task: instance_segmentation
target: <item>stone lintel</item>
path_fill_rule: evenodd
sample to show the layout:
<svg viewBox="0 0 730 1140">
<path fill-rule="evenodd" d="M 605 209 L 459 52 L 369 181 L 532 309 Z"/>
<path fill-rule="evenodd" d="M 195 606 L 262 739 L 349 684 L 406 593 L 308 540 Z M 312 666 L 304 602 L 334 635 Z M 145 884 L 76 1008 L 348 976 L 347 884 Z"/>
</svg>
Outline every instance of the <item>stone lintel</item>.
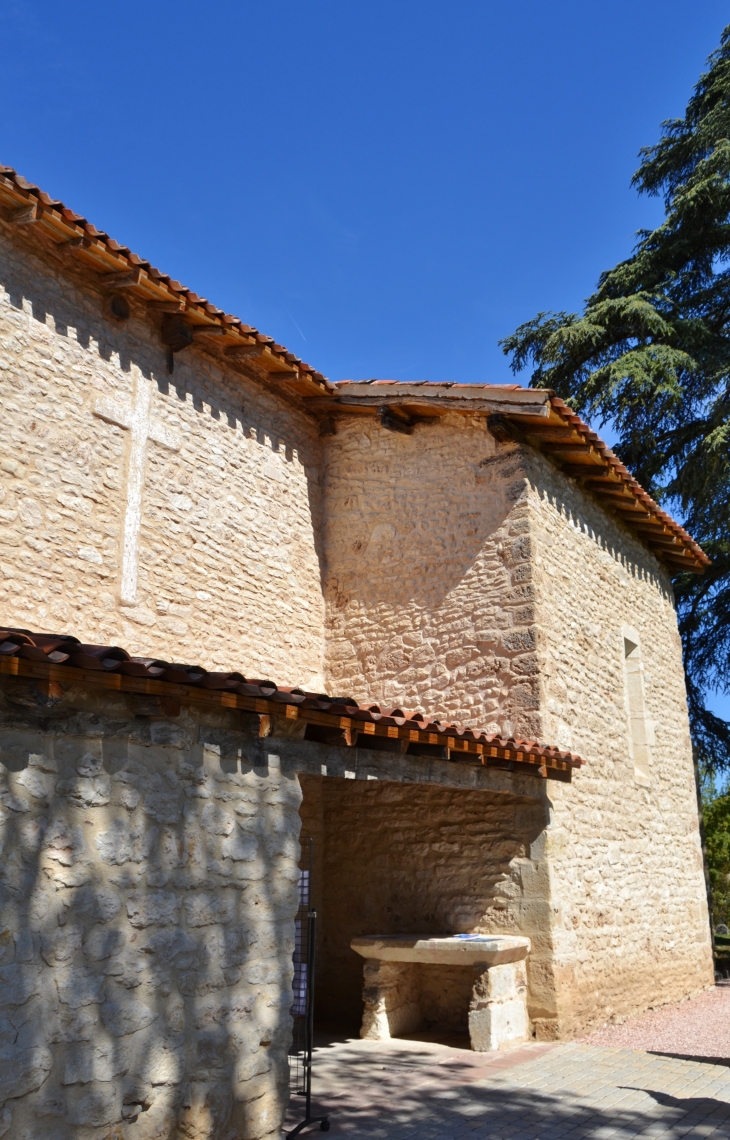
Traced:
<svg viewBox="0 0 730 1140">
<path fill-rule="evenodd" d="M 531 948 L 530 938 L 515 936 L 490 935 L 461 938 L 447 935 L 441 936 L 374 935 L 357 937 L 352 940 L 350 947 L 364 958 L 396 962 L 407 962 L 433 964 L 474 966 L 483 964 L 485 968 L 525 959 Z"/>
<path fill-rule="evenodd" d="M 373 751 L 356 747 L 350 748 L 271 736 L 259 742 L 261 752 L 272 752 L 280 755 L 282 768 L 314 775 L 365 780 L 379 780 L 413 784 L 424 783 L 457 788 L 490 790 L 495 792 L 547 803 L 548 792 L 547 781 L 470 761 L 447 761 L 434 758 Z"/>
</svg>

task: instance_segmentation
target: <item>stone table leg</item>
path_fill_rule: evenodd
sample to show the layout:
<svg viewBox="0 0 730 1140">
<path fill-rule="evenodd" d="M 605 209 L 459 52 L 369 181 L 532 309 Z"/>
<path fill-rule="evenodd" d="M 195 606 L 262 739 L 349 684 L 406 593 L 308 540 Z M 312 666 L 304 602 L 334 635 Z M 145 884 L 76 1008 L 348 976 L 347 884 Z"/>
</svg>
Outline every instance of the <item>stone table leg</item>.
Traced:
<svg viewBox="0 0 730 1140">
<path fill-rule="evenodd" d="M 364 963 L 363 1018 L 360 1034 L 361 1038 L 380 1040 L 401 1034 L 415 1032 L 421 1024 L 416 967 L 411 963 L 390 962 L 368 958 Z"/>
<path fill-rule="evenodd" d="M 508 1048 L 527 1039 L 529 1030 L 526 1000 L 526 969 L 524 961 L 494 966 L 479 976 L 473 987 L 468 1020 L 471 1044 L 474 1051 L 488 1051 Z"/>
</svg>

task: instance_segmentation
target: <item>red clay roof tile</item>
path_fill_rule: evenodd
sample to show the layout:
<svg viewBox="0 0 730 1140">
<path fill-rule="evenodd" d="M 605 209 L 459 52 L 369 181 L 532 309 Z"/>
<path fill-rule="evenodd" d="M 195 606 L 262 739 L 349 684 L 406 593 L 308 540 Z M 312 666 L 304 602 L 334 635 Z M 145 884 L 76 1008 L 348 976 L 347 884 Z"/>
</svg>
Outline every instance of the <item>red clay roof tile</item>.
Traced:
<svg viewBox="0 0 730 1140">
<path fill-rule="evenodd" d="M 104 243 L 109 252 L 144 270 L 153 280 L 166 284 L 171 291 L 185 295 L 188 302 L 199 306 L 223 324 L 237 326 L 242 333 L 255 336 L 259 343 L 265 344 L 288 363 L 297 362 L 300 373 L 308 373 L 319 382 L 328 383 L 321 374 L 256 329 L 227 314 L 154 267 L 149 262 L 135 254 L 57 200 L 52 198 L 9 166 L 0 165 L 0 176 L 27 196 L 34 196 L 46 209 L 54 211 L 66 224 L 82 227 L 88 236 Z M 671 531 L 694 557 L 700 567 L 711 564 L 709 559 L 683 528 L 662 511 L 594 432 L 556 396 L 551 392 L 551 403 L 554 410 L 581 435 L 596 446 L 609 466 L 636 500 Z M 455 396 L 461 386 L 453 382 L 414 381 L 410 382 L 373 379 L 359 382 L 364 386 L 379 387 L 456 388 Z M 482 385 L 485 389 L 509 391 L 523 390 L 519 384 L 509 385 Z M 350 381 L 341 381 L 336 387 L 353 383 Z"/>
<path fill-rule="evenodd" d="M 82 228 L 87 237 L 104 244 L 107 250 L 118 259 L 123 258 L 145 271 L 155 281 L 166 285 L 173 292 L 184 295 L 189 304 L 199 306 L 209 314 L 228 326 L 235 325 L 246 335 L 256 335 L 256 329 L 227 314 L 204 298 L 200 298 L 180 282 L 171 278 L 97 228 L 85 218 L 64 205 L 61 201 L 53 199 L 10 167 L 0 164 L 0 177 L 4 179 L 7 186 L 11 185 L 26 198 L 35 198 L 46 210 L 53 211 L 64 224 Z M 300 365 L 300 372 L 308 373 L 320 386 L 328 387 L 329 383 L 323 375 L 309 366 Z M 272 346 L 275 354 L 285 355 L 286 351 L 282 346 L 274 346 L 273 337 L 260 337 L 265 343 Z"/>
<path fill-rule="evenodd" d="M 211 672 L 200 666 L 167 662 L 151 658 L 132 657 L 121 647 L 84 644 L 71 635 L 41 633 L 13 628 L 0 629 L 0 663 L 11 658 L 87 671 L 148 679 L 167 683 L 228 692 L 304 710 L 310 710 L 332 717 L 332 727 L 341 727 L 339 721 L 343 716 L 356 721 L 407 729 L 436 736 L 440 745 L 451 741 L 451 747 L 458 751 L 460 742 L 481 746 L 481 753 L 492 752 L 499 759 L 522 761 L 553 770 L 566 772 L 583 764 L 581 757 L 571 752 L 530 741 L 503 737 L 474 728 L 444 722 L 419 712 L 408 712 L 400 708 L 383 708 L 378 703 L 360 704 L 351 697 L 336 697 L 308 692 L 300 688 L 281 687 L 271 680 L 245 678 L 240 672 Z M 6 665 L 0 671 L 9 672 Z"/>
</svg>

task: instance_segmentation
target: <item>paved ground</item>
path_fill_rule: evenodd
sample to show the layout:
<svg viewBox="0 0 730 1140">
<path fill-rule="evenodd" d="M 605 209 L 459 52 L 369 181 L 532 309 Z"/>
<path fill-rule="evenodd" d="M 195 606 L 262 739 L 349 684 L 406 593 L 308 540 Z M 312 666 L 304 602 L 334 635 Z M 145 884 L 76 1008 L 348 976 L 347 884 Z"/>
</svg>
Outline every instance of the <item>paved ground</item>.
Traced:
<svg viewBox="0 0 730 1140">
<path fill-rule="evenodd" d="M 315 1101 L 331 1113 L 331 1136 L 348 1136 L 371 1140 L 531 1140 L 627 1140 L 638 1136 L 659 1140 L 730 1139 L 730 1047 L 717 1054 L 725 1009 L 728 1015 L 724 1034 L 730 1038 L 730 991 L 716 992 L 661 1012 L 667 1022 L 674 1025 L 671 1052 L 654 1053 L 647 1050 L 581 1042 L 552 1045 L 532 1045 L 496 1056 L 472 1053 L 458 1041 L 449 1046 L 424 1039 L 402 1039 L 385 1044 L 344 1037 L 322 1037 L 315 1054 Z M 689 1052 L 696 1058 L 696 1037 L 677 1037 L 678 1009 L 690 1028 L 707 1013 L 711 1009 L 710 1057 L 727 1057 L 725 1064 L 685 1058 Z M 290 1129 L 302 1116 L 302 1100 L 294 1098 L 287 1125 Z M 658 1024 L 650 1019 L 649 1029 L 656 1034 Z M 683 1048 L 687 1039 L 693 1042 L 692 1050 Z M 303 1134 L 317 1134 L 317 1125 Z"/>
</svg>

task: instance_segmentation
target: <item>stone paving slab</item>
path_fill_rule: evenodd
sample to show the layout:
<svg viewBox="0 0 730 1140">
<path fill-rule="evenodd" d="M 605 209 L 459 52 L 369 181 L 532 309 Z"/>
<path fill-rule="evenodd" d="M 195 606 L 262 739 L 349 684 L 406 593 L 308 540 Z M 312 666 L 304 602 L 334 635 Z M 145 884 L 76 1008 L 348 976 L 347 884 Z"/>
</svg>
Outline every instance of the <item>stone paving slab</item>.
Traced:
<svg viewBox="0 0 730 1140">
<path fill-rule="evenodd" d="M 318 1046 L 314 1059 L 316 1109 L 331 1112 L 331 1136 L 348 1136 L 371 1140 L 532 1140 L 682 1140 L 730 1138 L 730 1066 L 693 1061 L 667 1055 L 574 1043 L 530 1046 L 494 1056 L 412 1039 L 384 1043 L 340 1038 Z M 295 1098 L 286 1124 L 289 1128 L 302 1117 Z M 316 1124 L 303 1135 L 317 1133 Z"/>
</svg>

